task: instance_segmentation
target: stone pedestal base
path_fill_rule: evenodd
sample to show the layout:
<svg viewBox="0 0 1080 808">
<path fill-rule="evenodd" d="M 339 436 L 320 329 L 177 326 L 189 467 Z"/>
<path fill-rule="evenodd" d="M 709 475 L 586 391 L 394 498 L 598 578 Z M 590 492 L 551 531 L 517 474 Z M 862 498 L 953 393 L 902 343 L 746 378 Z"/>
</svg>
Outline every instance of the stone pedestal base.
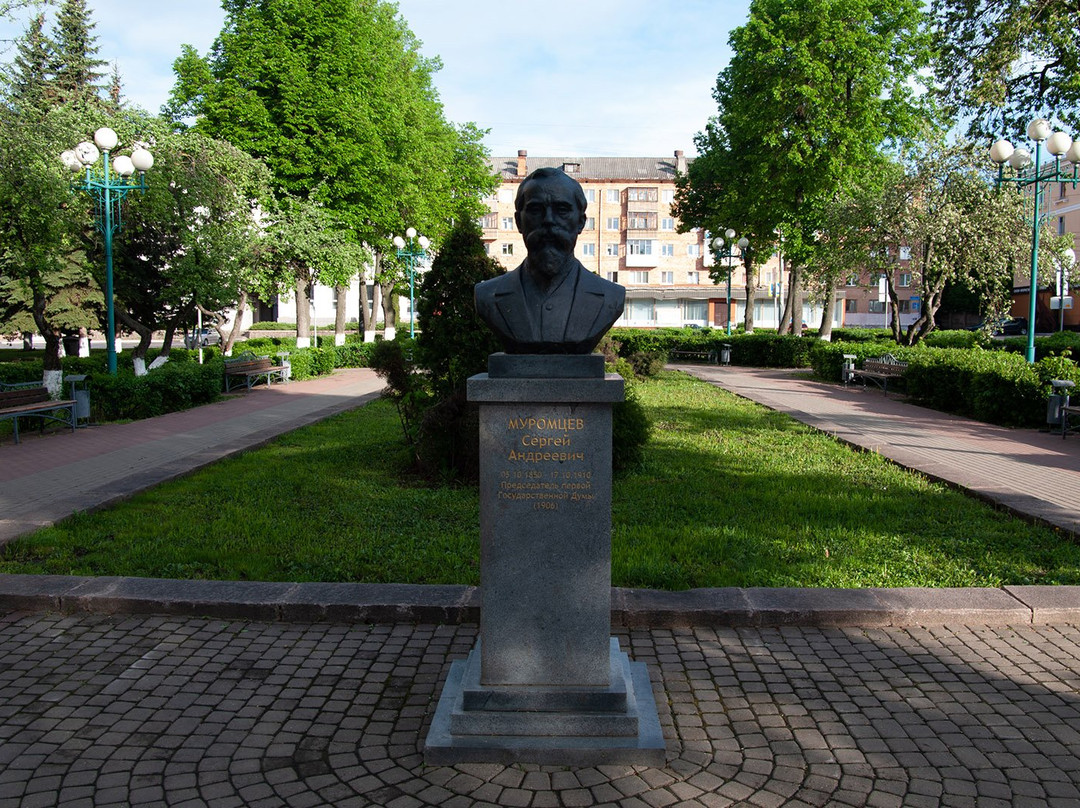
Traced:
<svg viewBox="0 0 1080 808">
<path fill-rule="evenodd" d="M 665 746 L 645 663 L 633 662 L 619 648 L 616 638 L 610 638 L 611 679 L 609 687 L 482 686 L 480 679 L 480 643 L 465 660 L 453 663 L 425 743 L 424 756 L 428 765 L 446 765 L 465 762 L 488 762 L 504 764 L 527 762 L 546 765 L 589 766 L 609 764 L 662 766 L 665 761 Z"/>
</svg>

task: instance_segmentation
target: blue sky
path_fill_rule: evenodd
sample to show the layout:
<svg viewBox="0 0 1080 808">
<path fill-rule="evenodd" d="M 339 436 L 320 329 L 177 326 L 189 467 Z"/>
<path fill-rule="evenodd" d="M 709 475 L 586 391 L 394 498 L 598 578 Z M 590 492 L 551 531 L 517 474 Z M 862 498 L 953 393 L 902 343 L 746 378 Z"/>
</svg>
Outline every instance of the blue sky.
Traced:
<svg viewBox="0 0 1080 808">
<path fill-rule="evenodd" d="M 745 21 L 749 0 L 683 0 L 679 4 L 644 0 L 518 0 L 505 12 L 496 12 L 492 3 L 475 0 L 401 0 L 397 5 L 429 56 L 440 56 L 444 66 L 435 79 L 448 119 L 458 122 L 471 121 L 491 130 L 485 141 L 494 155 L 512 155 L 522 148 L 535 156 L 670 156 L 677 148 L 693 155 L 693 136 L 716 110 L 711 93 L 717 74 L 729 61 L 728 33 Z M 171 65 L 185 42 L 205 54 L 220 29 L 223 16 L 219 0 L 147 3 L 134 0 L 91 0 L 101 57 L 118 63 L 129 101 L 155 112 L 167 98 L 172 82 Z M 25 16 L 12 23 L 0 23 L 0 39 L 10 39 L 25 29 Z"/>
</svg>

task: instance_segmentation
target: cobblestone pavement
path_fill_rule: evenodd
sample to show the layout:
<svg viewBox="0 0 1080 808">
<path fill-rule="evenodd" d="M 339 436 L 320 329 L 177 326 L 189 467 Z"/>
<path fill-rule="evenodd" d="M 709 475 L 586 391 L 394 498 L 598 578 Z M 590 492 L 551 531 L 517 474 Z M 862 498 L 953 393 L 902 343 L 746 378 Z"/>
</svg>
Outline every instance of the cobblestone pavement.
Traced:
<svg viewBox="0 0 1080 808">
<path fill-rule="evenodd" d="M 383 806 L 387 808 L 493 806 L 620 806 L 624 808 L 809 805 L 910 806 L 1080 805 L 1080 629 L 1071 625 L 929 629 L 740 629 L 630 630 L 617 633 L 624 650 L 648 664 L 668 745 L 668 760 L 663 769 L 621 766 L 587 768 L 481 765 L 424 767 L 420 747 L 450 661 L 464 656 L 475 640 L 475 626 L 296 624 L 148 617 L 69 616 L 16 613 L 0 618 L 0 806 Z"/>
</svg>

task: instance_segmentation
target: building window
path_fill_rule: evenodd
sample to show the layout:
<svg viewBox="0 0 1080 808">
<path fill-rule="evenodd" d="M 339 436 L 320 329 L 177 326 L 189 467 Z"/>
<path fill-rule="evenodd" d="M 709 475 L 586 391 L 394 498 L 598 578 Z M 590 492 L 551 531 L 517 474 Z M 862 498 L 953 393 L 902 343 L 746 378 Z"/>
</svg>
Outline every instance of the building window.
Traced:
<svg viewBox="0 0 1080 808">
<path fill-rule="evenodd" d="M 606 274 L 606 279 L 611 282 L 618 283 L 618 271 L 607 271 Z"/>
<path fill-rule="evenodd" d="M 900 273 L 898 277 L 898 286 L 904 288 L 910 287 L 911 285 L 912 277 L 911 273 Z"/>
<path fill-rule="evenodd" d="M 911 250 L 910 246 L 903 245 L 899 249 L 899 256 L 900 260 L 911 260 Z"/>
<path fill-rule="evenodd" d="M 585 196 L 588 203 L 592 203 L 596 201 L 596 189 L 584 189 Z"/>
<path fill-rule="evenodd" d="M 571 174 L 576 174 L 580 172 L 580 163 L 563 163 L 563 169 L 564 173 Z"/>
<path fill-rule="evenodd" d="M 501 220 L 501 229 L 506 230 L 514 230 L 514 219 L 511 217 L 503 217 Z"/>
<path fill-rule="evenodd" d="M 649 280 L 649 272 L 646 270 L 634 270 L 628 272 L 629 278 L 629 283 L 634 284 L 648 284 Z"/>
<path fill-rule="evenodd" d="M 494 213 L 490 213 L 481 217 L 479 221 L 482 228 L 485 229 L 496 229 L 498 224 L 498 216 Z"/>
<path fill-rule="evenodd" d="M 501 253 L 504 255 L 513 255 L 513 243 L 503 243 L 501 246 Z"/>
<path fill-rule="evenodd" d="M 609 231 L 618 231 L 620 228 L 620 217 L 609 217 L 606 221 L 606 229 Z"/>
<path fill-rule="evenodd" d="M 483 246 L 484 246 L 484 250 L 485 254 L 490 255 L 490 247 L 491 247 L 490 243 L 485 242 Z"/>
<path fill-rule="evenodd" d="M 611 256 L 619 256 L 619 245 L 616 243 L 610 243 L 606 245 L 606 255 Z"/>
<path fill-rule="evenodd" d="M 859 285 L 859 276 L 856 274 L 852 274 L 847 277 L 846 284 L 849 287 L 854 287 Z"/>
<path fill-rule="evenodd" d="M 1064 182 L 1059 185 L 1059 199 L 1067 199 L 1067 186 Z"/>
<path fill-rule="evenodd" d="M 640 230 L 644 229 L 655 230 L 657 226 L 657 214 L 648 212 L 630 212 L 628 215 L 628 229 Z"/>
<path fill-rule="evenodd" d="M 703 322 L 707 320 L 707 314 L 708 306 L 706 301 L 690 300 L 683 301 L 683 317 L 684 321 L 696 321 Z"/>
<path fill-rule="evenodd" d="M 1063 216 L 1058 217 L 1057 227 L 1058 235 L 1061 236 L 1065 235 L 1065 220 Z M 1060 187 L 1065 188 L 1064 184 Z"/>
<path fill-rule="evenodd" d="M 514 200 L 514 189 L 500 189 L 498 192 L 498 201 L 501 203 L 512 203 Z"/>
<path fill-rule="evenodd" d="M 868 311 L 871 313 L 885 313 L 885 303 L 877 300 L 870 300 L 868 303 Z"/>
<path fill-rule="evenodd" d="M 857 313 L 858 309 L 856 299 L 845 299 L 845 313 Z"/>
<path fill-rule="evenodd" d="M 668 257 L 673 257 L 675 253 L 675 245 L 672 243 L 663 243 L 661 246 L 661 256 Z"/>
<path fill-rule="evenodd" d="M 656 202 L 658 198 L 658 188 L 630 188 L 627 192 L 628 201 L 633 202 Z"/>
<path fill-rule="evenodd" d="M 687 255 L 691 257 L 700 257 L 701 253 L 701 246 L 698 244 L 688 244 L 687 247 Z"/>
<path fill-rule="evenodd" d="M 700 284 L 700 272 L 693 270 L 687 272 L 687 283 L 693 285 Z"/>
<path fill-rule="evenodd" d="M 660 229 L 666 231 L 674 231 L 675 227 L 675 222 L 674 218 L 670 217 L 666 217 L 661 219 Z"/>
<path fill-rule="evenodd" d="M 671 189 L 664 189 L 661 194 L 662 201 L 669 204 L 674 202 L 674 198 L 675 192 Z"/>
<path fill-rule="evenodd" d="M 898 301 L 898 307 L 899 313 L 905 314 L 911 312 L 910 300 L 906 299 L 902 299 Z"/>
<path fill-rule="evenodd" d="M 585 223 L 584 230 L 595 230 L 596 222 L 595 217 L 587 217 Z"/>
<path fill-rule="evenodd" d="M 605 201 L 611 203 L 620 203 L 620 193 L 618 189 L 608 189 L 605 194 Z"/>
<path fill-rule="evenodd" d="M 627 255 L 652 255 L 652 240 L 646 239 L 627 239 Z"/>
<path fill-rule="evenodd" d="M 661 271 L 661 278 L 660 283 L 667 285 L 674 285 L 674 271 Z"/>
<path fill-rule="evenodd" d="M 582 244 L 582 252 L 583 256 L 596 256 L 596 247 L 595 243 L 590 242 Z"/>
</svg>

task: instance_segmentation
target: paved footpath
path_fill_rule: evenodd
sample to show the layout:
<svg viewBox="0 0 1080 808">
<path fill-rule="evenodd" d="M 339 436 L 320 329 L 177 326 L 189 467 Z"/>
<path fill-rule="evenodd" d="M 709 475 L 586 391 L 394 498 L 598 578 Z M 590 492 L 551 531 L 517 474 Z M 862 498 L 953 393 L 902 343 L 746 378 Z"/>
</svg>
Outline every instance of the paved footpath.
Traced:
<svg viewBox="0 0 1080 808">
<path fill-rule="evenodd" d="M 901 400 L 893 393 L 886 397 L 877 387 L 844 386 L 814 381 L 806 372 L 678 364 L 679 369 L 749 399 L 786 413 L 853 445 L 873 451 L 932 478 L 952 483 L 1015 513 L 1057 527 L 1080 538 L 1080 436 L 1063 440 L 1061 435 L 1030 429 L 1006 429 L 927 409 Z"/>
<path fill-rule="evenodd" d="M 615 590 L 613 632 L 632 657 L 648 665 L 668 749 L 664 767 L 423 766 L 421 745 L 450 663 L 465 656 L 476 639 L 477 592 L 461 587 L 230 583 L 0 576 L 0 806 L 352 806 L 461 808 L 587 806 L 710 808 L 718 806 L 1080 806 L 1080 587 L 1029 587 L 977 590 L 703 590 L 675 594 Z M 44 482 L 62 491 L 74 480 L 96 475 L 70 501 L 87 508 L 126 494 L 154 476 L 183 472 L 248 443 L 352 405 L 381 385 L 360 371 L 318 383 L 323 406 L 301 405 L 302 385 L 252 392 L 232 401 L 152 424 L 93 429 L 0 446 L 0 503 L 5 518 Z M 1022 480 L 1045 465 L 1075 498 L 1076 441 L 976 425 L 910 407 L 878 393 L 816 384 L 787 372 L 695 367 L 695 373 L 882 453 L 903 452 L 941 478 L 984 485 L 1007 478 L 996 495 L 1010 506 L 1049 521 L 1077 507 L 1032 490 Z M 18 518 L 25 524 L 60 518 L 47 497 Z M 215 427 L 202 419 L 234 407 Z M 109 435 L 93 452 L 82 442 Z"/>
<path fill-rule="evenodd" d="M 72 432 L 60 431 L 40 436 L 27 430 L 18 446 L 9 441 L 0 446 L 0 543 L 76 513 L 98 508 L 236 453 L 263 444 L 277 436 L 360 405 L 376 397 L 385 384 L 368 369 L 348 369 L 320 379 L 263 387 L 229 395 L 218 403 L 130 423 L 93 426 Z"/>
<path fill-rule="evenodd" d="M 167 617 L 12 613 L 0 618 L 0 807 L 53 806 L 349 806 L 469 808 L 571 806 L 715 808 L 719 806 L 1080 806 L 1080 629 L 1073 625 L 1004 627 L 622 629 L 616 632 L 623 647 L 649 667 L 668 750 L 664 767 L 423 766 L 420 747 L 451 659 L 462 658 L 476 639 L 475 625 L 296 624 Z"/>
</svg>

